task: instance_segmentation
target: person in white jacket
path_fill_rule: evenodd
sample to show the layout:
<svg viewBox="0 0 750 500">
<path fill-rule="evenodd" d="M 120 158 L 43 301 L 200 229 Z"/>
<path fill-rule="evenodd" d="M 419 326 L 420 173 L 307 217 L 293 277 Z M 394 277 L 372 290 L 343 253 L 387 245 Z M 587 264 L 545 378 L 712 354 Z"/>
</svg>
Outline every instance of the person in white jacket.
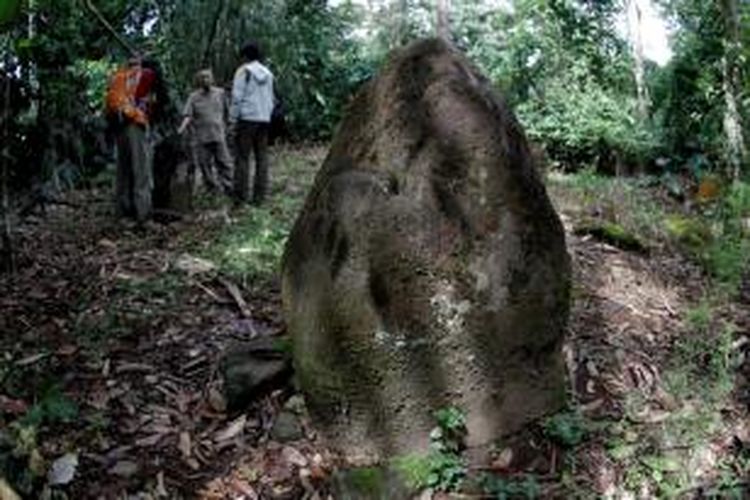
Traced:
<svg viewBox="0 0 750 500">
<path fill-rule="evenodd" d="M 248 43 L 239 51 L 245 62 L 236 70 L 233 81 L 231 100 L 229 112 L 230 132 L 234 136 L 237 156 L 234 179 L 234 192 L 237 201 L 241 203 L 250 202 L 257 205 L 262 203 L 267 193 L 269 164 L 268 159 L 268 134 L 274 103 L 274 75 L 262 62 L 262 53 L 255 43 Z M 252 199 L 249 192 L 251 155 L 254 155 L 255 165 L 253 180 Z"/>
</svg>

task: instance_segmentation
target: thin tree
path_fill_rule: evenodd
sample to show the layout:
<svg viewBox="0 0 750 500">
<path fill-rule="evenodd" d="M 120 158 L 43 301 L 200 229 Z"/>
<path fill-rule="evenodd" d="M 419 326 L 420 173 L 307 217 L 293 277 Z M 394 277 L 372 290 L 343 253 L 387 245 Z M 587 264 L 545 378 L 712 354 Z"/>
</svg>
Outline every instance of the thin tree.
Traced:
<svg viewBox="0 0 750 500">
<path fill-rule="evenodd" d="M 226 1 L 223 0 L 218 2 L 216 8 L 210 30 L 207 39 L 206 44 L 200 64 L 201 68 L 209 67 L 211 62 L 212 49 L 216 35 L 219 29 L 220 22 L 223 17 L 228 5 Z"/>
<path fill-rule="evenodd" d="M 0 267 L 5 270 L 11 273 L 15 272 L 15 263 L 10 220 L 9 177 L 10 141 L 9 124 L 11 117 L 11 85 L 10 78 L 3 76 L 2 81 L 3 97 L 2 130 L 3 146 L 0 150 L 0 155 L 2 163 L 2 167 L 0 170 L 0 207 L 2 211 L 2 231 L 0 239 L 2 243 L 2 249 Z"/>
<path fill-rule="evenodd" d="M 451 36 L 450 21 L 450 0 L 436 0 L 436 33 L 437 37 L 447 40 L 450 40 Z"/>
<path fill-rule="evenodd" d="M 630 43 L 633 59 L 633 70 L 636 86 L 638 111 L 640 119 L 644 122 L 648 119 L 649 99 L 648 90 L 645 83 L 644 56 L 643 40 L 642 35 L 642 11 L 638 0 L 627 0 L 627 9 L 628 31 L 630 39 Z"/>
<path fill-rule="evenodd" d="M 729 176 L 734 180 L 738 180 L 742 174 L 743 167 L 747 164 L 748 152 L 744 141 L 741 109 L 741 104 L 738 97 L 741 89 L 741 68 L 739 55 L 741 50 L 740 31 L 739 8 L 737 0 L 720 0 L 725 31 L 724 44 L 724 53 L 722 59 L 722 88 L 725 106 L 723 123 L 726 136 L 728 161 L 729 165 Z"/>
</svg>

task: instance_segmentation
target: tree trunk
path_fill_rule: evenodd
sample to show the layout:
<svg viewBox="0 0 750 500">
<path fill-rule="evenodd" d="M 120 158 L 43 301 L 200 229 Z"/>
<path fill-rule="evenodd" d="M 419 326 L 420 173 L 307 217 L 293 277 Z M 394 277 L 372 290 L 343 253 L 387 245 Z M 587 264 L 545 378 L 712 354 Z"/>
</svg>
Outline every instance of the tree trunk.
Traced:
<svg viewBox="0 0 750 500">
<path fill-rule="evenodd" d="M 644 57 L 642 34 L 642 12 L 639 4 L 639 0 L 628 0 L 628 11 L 627 15 L 631 49 L 633 57 L 633 70 L 636 86 L 638 110 L 640 118 L 644 122 L 648 119 L 649 97 L 647 88 L 645 84 Z"/>
<path fill-rule="evenodd" d="M 10 129 L 9 124 L 11 117 L 10 104 L 11 106 L 11 87 L 9 78 L 4 78 L 2 82 L 4 91 L 3 102 L 4 104 L 2 116 L 2 134 L 4 147 L 0 151 L 0 158 L 2 166 L 0 170 L 0 210 L 2 210 L 2 232 L 0 236 L 1 247 L 0 248 L 0 270 L 6 271 L 12 274 L 15 270 L 15 262 L 10 220 L 10 210 L 9 191 L 8 180 L 9 182 Z"/>
<path fill-rule="evenodd" d="M 727 145 L 728 174 L 734 180 L 738 180 L 743 173 L 743 168 L 747 165 L 748 153 L 744 140 L 741 108 L 741 104 L 738 97 L 741 89 L 741 70 L 739 56 L 741 50 L 739 12 L 738 0 L 721 0 L 721 5 L 725 28 L 725 51 L 722 61 L 722 72 L 723 80 L 722 89 L 724 96 L 725 106 L 723 122 Z"/>
<path fill-rule="evenodd" d="M 222 0 L 217 7 L 214 16 L 213 21 L 211 24 L 211 28 L 208 35 L 206 45 L 202 59 L 200 64 L 201 68 L 206 68 L 211 66 L 211 54 L 214 40 L 223 14 L 227 6 L 227 1 Z"/>
<path fill-rule="evenodd" d="M 399 0 L 397 7 L 397 19 L 396 28 L 393 37 L 393 41 L 389 49 L 400 47 L 408 41 L 409 31 L 409 4 L 408 0 Z"/>
<path fill-rule="evenodd" d="M 436 0 L 436 33 L 437 37 L 442 38 L 449 41 L 451 37 L 450 24 L 450 0 Z"/>
</svg>

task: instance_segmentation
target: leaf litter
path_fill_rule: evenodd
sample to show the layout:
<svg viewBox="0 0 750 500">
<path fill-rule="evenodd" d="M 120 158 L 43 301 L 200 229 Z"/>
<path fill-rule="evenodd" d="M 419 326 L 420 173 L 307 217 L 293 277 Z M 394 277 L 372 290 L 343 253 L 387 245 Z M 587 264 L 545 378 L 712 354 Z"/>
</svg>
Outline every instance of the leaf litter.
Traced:
<svg viewBox="0 0 750 500">
<path fill-rule="evenodd" d="M 228 414 L 221 389 L 219 359 L 233 343 L 283 333 L 278 283 L 223 274 L 220 267 L 195 251 L 245 214 L 231 214 L 224 209 L 203 213 L 137 236 L 129 224 L 113 222 L 107 196 L 95 191 L 70 193 L 76 214 L 51 208 L 46 218 L 28 218 L 18 223 L 19 272 L 14 277 L 0 276 L 0 346 L 5 355 L 0 361 L 0 428 L 16 427 L 15 441 L 25 445 L 24 459 L 38 474 L 23 493 L 32 496 L 48 483 L 73 498 L 119 498 L 127 492 L 162 498 L 328 498 L 326 480 L 339 461 L 306 427 L 301 440 L 279 444 L 269 434 L 291 389 L 266 394 L 240 414 Z M 576 468 L 572 481 L 603 495 L 619 492 L 628 472 L 624 467 L 641 439 L 648 439 L 652 429 L 691 409 L 689 402 L 672 397 L 664 379 L 668 355 L 686 327 L 681 318 L 703 293 L 701 271 L 672 251 L 657 249 L 646 259 L 567 230 L 576 288 L 569 335 L 565 349 L 576 408 L 591 422 L 626 422 L 620 449 L 599 435 L 571 451 Z M 500 447 L 492 465 L 505 476 L 536 473 L 548 497 L 560 496 L 560 446 L 533 432 L 522 434 Z M 738 404 L 724 408 L 729 417 L 693 461 L 702 481 L 709 481 L 718 474 L 714 457 L 732 446 L 750 447 L 747 413 L 750 390 L 741 384 Z M 301 187 L 299 174 L 276 180 L 279 197 L 304 193 L 324 153 L 322 149 L 283 150 L 277 157 L 302 164 L 307 174 Z M 740 332 L 750 331 L 750 315 L 740 309 L 728 311 Z M 649 462 L 671 475 L 675 461 Z M 33 427 L 23 423 L 36 407 L 41 415 Z M 748 343 L 739 336 L 735 348 L 746 353 Z M 747 359 L 742 365 L 743 380 L 750 380 Z M 576 216 L 563 211 L 563 219 Z M 11 487 L 2 480 L 0 490 Z"/>
</svg>

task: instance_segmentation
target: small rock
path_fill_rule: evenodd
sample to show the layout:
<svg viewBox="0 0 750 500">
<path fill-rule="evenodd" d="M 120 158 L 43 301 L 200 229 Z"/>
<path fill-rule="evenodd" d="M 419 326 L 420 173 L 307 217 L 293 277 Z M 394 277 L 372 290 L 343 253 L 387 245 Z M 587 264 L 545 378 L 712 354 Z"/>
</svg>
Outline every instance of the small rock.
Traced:
<svg viewBox="0 0 750 500">
<path fill-rule="evenodd" d="M 432 500 L 434 492 L 430 489 L 426 489 L 415 499 L 418 500 Z"/>
<path fill-rule="evenodd" d="M 242 410 L 258 397 L 275 389 L 285 386 L 290 378 L 292 371 L 291 359 L 289 353 L 283 350 L 284 340 L 277 337 L 258 337 L 234 349 L 227 354 L 222 362 L 222 372 L 224 380 L 224 391 L 227 408 L 231 410 Z"/>
<path fill-rule="evenodd" d="M 284 409 L 288 410 L 298 415 L 304 414 L 306 410 L 305 400 L 301 395 L 297 394 L 290 397 L 284 406 Z"/>
<path fill-rule="evenodd" d="M 512 462 L 514 455 L 512 448 L 509 447 L 502 450 L 498 457 L 492 462 L 492 468 L 495 470 L 504 470 L 509 468 Z"/>
<path fill-rule="evenodd" d="M 304 436 L 303 430 L 299 421 L 296 415 L 286 410 L 282 410 L 278 415 L 271 431 L 271 437 L 275 440 L 282 443 L 286 442 L 295 441 L 303 438 Z"/>
<path fill-rule="evenodd" d="M 139 467 L 137 463 L 128 460 L 124 460 L 116 463 L 113 467 L 109 469 L 109 474 L 126 478 L 130 477 L 134 475 L 139 471 Z"/>
<path fill-rule="evenodd" d="M 74 478 L 78 464 L 78 455 L 74 453 L 68 453 L 54 461 L 47 475 L 47 478 L 50 485 L 64 485 L 70 483 Z"/>
</svg>

